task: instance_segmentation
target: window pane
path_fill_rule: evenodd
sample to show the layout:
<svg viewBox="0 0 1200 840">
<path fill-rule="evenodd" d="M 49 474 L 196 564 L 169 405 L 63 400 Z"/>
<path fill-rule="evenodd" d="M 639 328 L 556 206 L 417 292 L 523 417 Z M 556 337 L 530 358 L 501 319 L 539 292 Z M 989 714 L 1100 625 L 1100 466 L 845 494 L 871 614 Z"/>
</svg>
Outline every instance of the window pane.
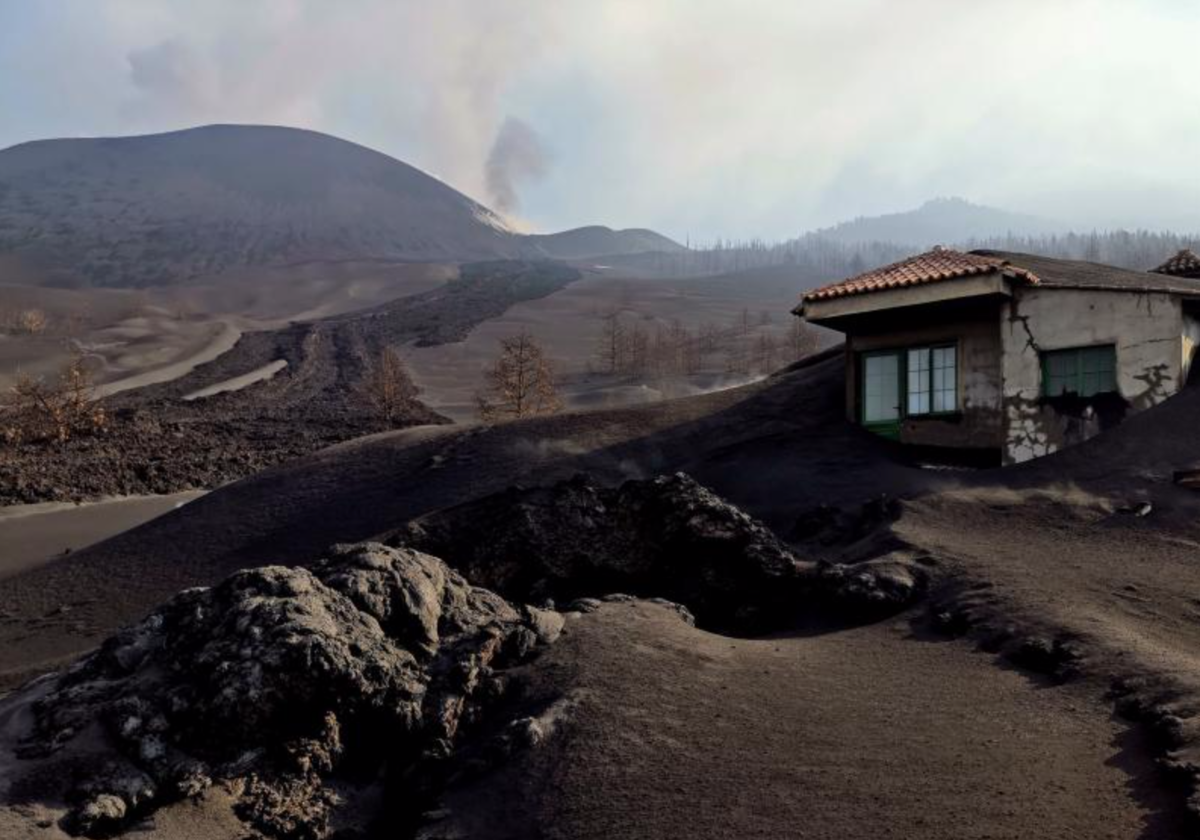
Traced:
<svg viewBox="0 0 1200 840">
<path fill-rule="evenodd" d="M 900 377 L 899 359 L 897 355 L 883 355 L 864 357 L 864 421 L 869 422 L 884 421 L 897 419 L 899 415 L 899 391 Z"/>
<path fill-rule="evenodd" d="M 1116 379 L 1116 354 L 1114 345 L 1101 346 L 1052 351 L 1044 354 L 1045 372 L 1044 390 L 1047 396 L 1060 396 L 1066 394 L 1075 394 L 1085 398 L 1117 390 Z"/>
<path fill-rule="evenodd" d="M 956 347 L 935 348 L 932 355 L 933 367 L 933 389 L 932 410 L 939 412 L 953 411 L 957 409 L 956 356 Z"/>
<path fill-rule="evenodd" d="M 1052 375 L 1047 379 L 1046 390 L 1047 396 L 1060 396 L 1070 391 L 1073 384 L 1073 377 L 1065 377 Z"/>
<path fill-rule="evenodd" d="M 1081 351 L 1081 357 L 1082 383 L 1080 392 L 1082 396 L 1090 396 L 1115 390 L 1115 348 L 1111 346 L 1086 348 Z"/>
<path fill-rule="evenodd" d="M 1115 349 L 1111 346 L 1085 348 L 1080 351 L 1082 368 L 1084 372 L 1112 371 L 1115 367 Z"/>
<path fill-rule="evenodd" d="M 908 363 L 907 392 L 908 390 L 907 409 L 907 414 L 925 414 L 930 412 L 930 391 L 929 348 L 914 348 L 907 351 Z"/>
<path fill-rule="evenodd" d="M 1052 377 L 1058 378 L 1065 377 L 1074 377 L 1077 369 L 1077 357 L 1075 351 L 1056 351 L 1047 355 L 1048 363 L 1048 369 Z"/>
</svg>

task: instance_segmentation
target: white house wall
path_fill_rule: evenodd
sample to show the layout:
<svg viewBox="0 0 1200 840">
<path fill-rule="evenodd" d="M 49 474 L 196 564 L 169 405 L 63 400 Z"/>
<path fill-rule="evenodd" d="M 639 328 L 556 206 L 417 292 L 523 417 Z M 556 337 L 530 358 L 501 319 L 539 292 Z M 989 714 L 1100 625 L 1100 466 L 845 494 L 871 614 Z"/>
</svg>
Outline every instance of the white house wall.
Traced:
<svg viewBox="0 0 1200 840">
<path fill-rule="evenodd" d="M 1090 409 L 1075 416 L 1068 416 L 1041 401 L 1041 351 L 1105 344 L 1116 345 L 1118 388 L 1130 412 L 1142 410 L 1158 403 L 1175 393 L 1184 377 L 1183 316 L 1179 299 L 1162 293 L 1051 288 L 1025 288 L 1003 303 L 1001 317 L 1002 360 L 1005 418 L 1008 427 L 1005 459 L 1009 464 L 1045 455 L 1099 433 L 1103 419 Z"/>
</svg>

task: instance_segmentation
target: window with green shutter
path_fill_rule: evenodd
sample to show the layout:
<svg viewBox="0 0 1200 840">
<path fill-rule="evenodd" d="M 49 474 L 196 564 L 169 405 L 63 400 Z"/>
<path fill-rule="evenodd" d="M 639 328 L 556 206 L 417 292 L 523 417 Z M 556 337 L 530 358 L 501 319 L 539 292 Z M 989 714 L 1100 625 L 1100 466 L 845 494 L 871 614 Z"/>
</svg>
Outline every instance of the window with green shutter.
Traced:
<svg viewBox="0 0 1200 840">
<path fill-rule="evenodd" d="M 1069 395 L 1088 397 L 1117 391 L 1115 345 L 1094 346 L 1042 352 L 1043 395 L 1049 397 Z"/>
</svg>

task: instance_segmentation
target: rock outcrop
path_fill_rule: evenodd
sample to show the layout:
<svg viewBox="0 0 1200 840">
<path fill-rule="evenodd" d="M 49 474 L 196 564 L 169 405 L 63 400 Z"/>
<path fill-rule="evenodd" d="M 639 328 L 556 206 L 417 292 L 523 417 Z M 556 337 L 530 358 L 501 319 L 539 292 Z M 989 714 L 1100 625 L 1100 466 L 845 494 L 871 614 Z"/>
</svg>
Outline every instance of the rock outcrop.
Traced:
<svg viewBox="0 0 1200 840">
<path fill-rule="evenodd" d="M 583 475 L 545 488 L 516 488 L 415 520 L 387 541 L 436 554 L 471 580 L 509 597 L 532 602 L 569 600 L 615 592 L 661 597 L 685 604 L 704 626 L 745 631 L 764 626 L 777 610 L 787 608 L 789 586 L 796 581 L 799 566 L 789 550 L 766 527 L 682 473 L 643 481 L 628 481 L 616 488 L 600 488 Z"/>
<path fill-rule="evenodd" d="M 313 570 L 272 566 L 237 572 L 215 587 L 183 591 L 138 625 L 124 630 L 52 682 L 29 687 L 44 694 L 33 706 L 34 729 L 18 750 L 32 768 L 52 763 L 69 786 L 62 793 L 72 805 L 63 827 L 78 834 L 111 835 L 166 802 L 197 795 L 218 783 L 235 794 L 238 816 L 265 835 L 288 838 L 321 838 L 338 826 L 381 817 L 343 805 L 368 788 L 401 790 L 401 796 L 387 796 L 389 807 L 421 809 L 420 771 L 449 756 L 460 728 L 470 725 L 503 684 L 495 672 L 555 638 L 563 626 L 559 614 L 512 606 L 501 597 L 472 585 L 434 556 L 370 543 L 338 548 Z"/>
<path fill-rule="evenodd" d="M 601 488 L 583 476 L 543 488 L 516 488 L 417 519 L 386 540 L 436 554 L 473 581 L 515 600 L 564 602 L 622 591 L 643 597 L 661 597 L 685 605 L 705 628 L 752 634 L 787 625 L 817 602 L 861 614 L 899 609 L 919 591 L 917 572 L 905 574 L 895 566 L 834 566 L 800 560 L 767 527 L 682 473 L 648 480 L 630 480 L 615 488 Z"/>
</svg>

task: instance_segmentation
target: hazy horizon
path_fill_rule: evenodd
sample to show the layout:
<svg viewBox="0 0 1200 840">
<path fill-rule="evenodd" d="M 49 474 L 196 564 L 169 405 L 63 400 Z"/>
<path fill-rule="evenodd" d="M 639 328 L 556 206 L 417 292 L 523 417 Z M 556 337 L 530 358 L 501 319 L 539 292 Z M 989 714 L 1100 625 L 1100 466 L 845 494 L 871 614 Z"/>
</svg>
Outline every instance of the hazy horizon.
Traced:
<svg viewBox="0 0 1200 840">
<path fill-rule="evenodd" d="M 537 231 L 591 224 L 652 228 L 680 240 L 744 237 L 784 238 L 851 218 L 903 211 L 943 195 L 1061 222 L 1079 229 L 1122 227 L 1200 230 L 1200 179 L 1189 153 L 1200 110 L 1190 108 L 1191 77 L 1174 57 L 1187 52 L 1200 8 L 1169 0 L 1138 4 L 1076 0 L 1056 3 L 926 0 L 901 4 L 862 0 L 839 4 L 760 2 L 738 10 L 717 2 L 441 4 L 265 2 L 256 4 L 26 3 L 0 2 L 0 148 L 41 138 L 151 133 L 219 122 L 291 125 L 332 134 L 405 160 Z"/>
</svg>

